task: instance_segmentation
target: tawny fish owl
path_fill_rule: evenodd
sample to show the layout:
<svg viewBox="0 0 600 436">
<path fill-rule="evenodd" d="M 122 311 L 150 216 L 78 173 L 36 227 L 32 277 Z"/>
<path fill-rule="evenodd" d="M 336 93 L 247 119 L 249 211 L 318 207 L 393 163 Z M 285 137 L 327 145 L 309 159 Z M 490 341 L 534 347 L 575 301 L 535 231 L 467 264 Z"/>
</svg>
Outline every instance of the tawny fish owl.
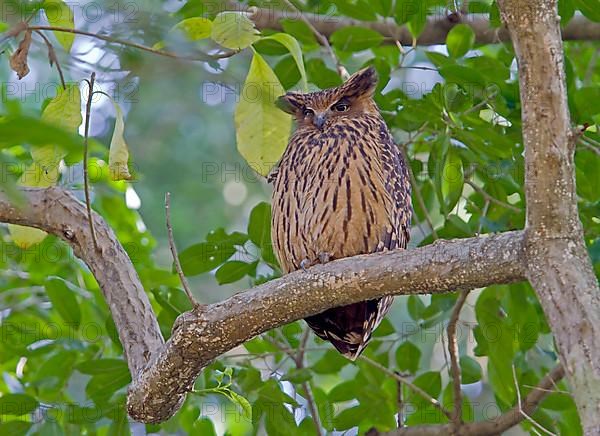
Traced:
<svg viewBox="0 0 600 436">
<path fill-rule="evenodd" d="M 277 168 L 270 177 L 274 185 L 272 200 L 272 238 L 274 249 L 285 274 L 317 263 L 361 254 L 407 247 L 411 215 L 410 181 L 405 163 L 373 99 L 377 81 L 376 71 L 372 67 L 358 71 L 339 87 L 308 93 L 289 92 L 278 99 L 278 106 L 295 117 L 297 127 Z M 393 298 L 386 297 L 330 309 L 305 320 L 320 338 L 330 341 L 340 353 L 353 360 L 362 352 L 374 331 L 390 308 Z"/>
</svg>

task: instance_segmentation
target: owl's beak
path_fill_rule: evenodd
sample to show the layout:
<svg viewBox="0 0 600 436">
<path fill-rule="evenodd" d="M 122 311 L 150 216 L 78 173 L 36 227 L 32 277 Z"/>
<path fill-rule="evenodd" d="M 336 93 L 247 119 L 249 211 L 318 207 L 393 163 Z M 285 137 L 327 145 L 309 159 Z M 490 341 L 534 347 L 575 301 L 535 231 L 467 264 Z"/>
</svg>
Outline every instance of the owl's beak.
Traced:
<svg viewBox="0 0 600 436">
<path fill-rule="evenodd" d="M 313 122 L 316 127 L 320 129 L 322 128 L 326 121 L 326 114 L 324 113 L 316 113 L 314 117 Z"/>
</svg>

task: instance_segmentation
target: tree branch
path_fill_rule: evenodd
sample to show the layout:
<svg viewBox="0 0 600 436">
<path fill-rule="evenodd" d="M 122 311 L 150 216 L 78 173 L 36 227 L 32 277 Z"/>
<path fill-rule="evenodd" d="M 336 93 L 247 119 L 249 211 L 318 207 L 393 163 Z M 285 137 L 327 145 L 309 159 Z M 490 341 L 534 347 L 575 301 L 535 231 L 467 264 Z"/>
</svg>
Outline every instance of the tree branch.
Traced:
<svg viewBox="0 0 600 436">
<path fill-rule="evenodd" d="M 527 216 L 526 234 L 528 278 L 535 289 L 551 326 L 561 359 L 570 380 L 585 434 L 596 434 L 600 425 L 600 415 L 597 407 L 600 402 L 600 291 L 584 242 L 582 226 L 578 215 L 573 156 L 577 137 L 571 126 L 565 80 L 563 47 L 556 0 L 542 0 L 531 2 L 516 0 L 499 0 L 499 5 L 502 16 L 510 31 L 519 67 L 519 73 L 525 155 L 525 165 Z"/>
<path fill-rule="evenodd" d="M 72 246 L 76 255 L 86 262 L 98 281 L 113 315 L 134 381 L 130 387 L 128 408 L 132 418 L 146 422 L 160 422 L 172 416 L 181 404 L 202 369 L 221 354 L 265 331 L 320 312 L 328 308 L 393 294 L 438 293 L 459 289 L 472 289 L 495 283 L 508 283 L 522 280 L 525 275 L 523 233 L 518 231 L 491 236 L 438 242 L 429 246 L 408 251 L 401 250 L 346 258 L 310 268 L 307 272 L 299 271 L 261 285 L 221 302 L 198 308 L 179 316 L 167 345 L 163 346 L 156 318 L 129 258 L 101 217 L 93 213 L 94 224 L 102 254 L 95 252 L 88 227 L 85 206 L 71 194 L 56 188 L 43 189 L 23 189 L 26 208 L 17 210 L 5 196 L 0 194 L 0 221 L 40 228 L 61 238 Z"/>
<path fill-rule="evenodd" d="M 400 26 L 392 19 L 382 19 L 375 21 L 361 21 L 333 15 L 320 15 L 302 12 L 303 18 L 300 17 L 298 12 L 263 8 L 257 8 L 255 12 L 251 17 L 258 29 L 267 29 L 283 30 L 280 19 L 306 19 L 319 34 L 329 38 L 335 31 L 350 26 L 357 26 L 369 28 L 382 34 L 390 44 L 398 41 L 403 45 L 413 45 L 413 37 L 406 26 Z M 424 30 L 416 41 L 417 45 L 426 45 L 445 44 L 447 34 L 456 24 L 463 23 L 469 25 L 474 31 L 477 44 L 483 44 L 496 43 L 509 40 L 510 36 L 505 27 L 493 28 L 490 24 L 487 14 L 472 14 L 459 16 L 455 14 L 449 15 L 438 15 L 428 16 Z M 578 14 L 572 18 L 562 32 L 563 40 L 600 40 L 600 23 L 593 22 Z M 246 8 L 244 5 L 228 3 L 228 9 Z"/>
<path fill-rule="evenodd" d="M 527 415 L 532 415 L 543 400 L 552 390 L 557 382 L 559 382 L 564 376 L 564 370 L 562 366 L 558 365 L 540 381 L 538 385 L 532 389 L 522 402 L 520 408 L 518 404 L 505 413 L 491 420 L 476 422 L 462 424 L 457 431 L 453 433 L 455 428 L 453 423 L 433 425 L 421 425 L 403 428 L 387 433 L 370 432 L 369 436 L 381 435 L 392 436 L 437 436 L 453 434 L 457 436 L 489 436 L 498 435 L 516 425 L 525 419 L 523 413 Z"/>
<path fill-rule="evenodd" d="M 100 251 L 95 250 L 93 240 L 88 225 L 88 217 L 85 204 L 78 201 L 73 194 L 58 188 L 41 189 L 37 188 L 20 188 L 23 197 L 24 205 L 22 209 L 15 207 L 6 195 L 0 193 L 0 222 L 4 222 L 40 228 L 62 239 L 72 247 L 75 255 L 86 262 L 94 275 L 110 308 L 133 380 L 141 370 L 153 354 L 159 352 L 164 343 L 156 318 L 144 289 L 130 259 L 113 232 L 96 212 L 91 211 Z"/>
<path fill-rule="evenodd" d="M 453 384 L 453 392 L 454 406 L 451 420 L 455 427 L 456 431 L 462 423 L 462 402 L 461 379 L 461 371 L 459 359 L 459 351 L 458 342 L 456 334 L 456 327 L 460 314 L 469 294 L 469 290 L 461 292 L 454 307 L 447 327 L 448 341 L 448 349 L 450 356 L 452 382 Z"/>
</svg>

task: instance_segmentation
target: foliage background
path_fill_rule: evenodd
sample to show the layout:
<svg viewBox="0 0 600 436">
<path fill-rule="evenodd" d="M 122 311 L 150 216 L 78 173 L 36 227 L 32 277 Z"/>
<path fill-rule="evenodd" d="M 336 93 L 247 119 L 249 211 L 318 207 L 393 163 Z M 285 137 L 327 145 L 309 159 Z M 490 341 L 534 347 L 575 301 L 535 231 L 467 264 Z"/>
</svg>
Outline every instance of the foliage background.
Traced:
<svg viewBox="0 0 600 436">
<path fill-rule="evenodd" d="M 147 433 L 316 434 L 307 403 L 306 386 L 310 387 L 325 431 L 362 433 L 373 426 L 385 431 L 395 427 L 398 405 L 397 382 L 364 359 L 350 364 L 324 343 L 304 334 L 305 324 L 300 321 L 257 338 L 214 363 L 195 384 L 199 395 L 190 395 L 181 411 L 164 425 L 129 423 L 123 406 L 130 377 L 108 309 L 92 276 L 63 243 L 52 237 L 28 248 L 21 248 L 3 227 L 0 285 L 1 329 L 0 431 L 14 434 Z M 100 88 L 112 96 L 126 113 L 125 135 L 131 154 L 134 181 L 112 181 L 104 174 L 93 179 L 93 207 L 109 222 L 128 251 L 151 298 L 166 337 L 177 315 L 190 307 L 171 270 L 163 211 L 164 192 L 173 193 L 173 225 L 182 263 L 201 301 L 214 302 L 279 274 L 268 237 L 270 187 L 249 168 L 236 149 L 234 113 L 253 54 L 249 48 L 230 58 L 208 63 L 178 61 L 78 36 L 67 54 L 53 38 L 67 81 L 79 82 L 96 70 Z M 519 95 L 514 55 L 510 44 L 475 46 L 472 34 L 463 26 L 452 32 L 446 45 L 401 49 L 372 31 L 347 27 L 330 38 L 338 59 L 351 71 L 372 63 L 381 77 L 376 99 L 391 129 L 408 156 L 415 179 L 413 199 L 415 210 L 411 247 L 430 243 L 437 238 L 457 238 L 524 227 L 523 165 Z M 471 293 L 459 325 L 463 389 L 467 397 L 462 416 L 469 421 L 494 417 L 516 404 L 516 389 L 534 385 L 558 361 L 552 337 L 534 293 L 527 284 L 491 287 Z M 405 375 L 448 408 L 451 401 L 445 327 L 457 296 L 449 295 L 400 297 L 364 355 Z M 569 42 L 565 44 L 569 98 L 574 124 L 587 127 L 576 153 L 580 213 L 595 271 L 600 274 L 600 137 L 595 129 L 600 120 L 600 73 L 597 42 Z M 198 0 L 165 3 L 137 0 L 133 2 L 98 2 L 100 19 L 91 21 L 89 3 L 70 3 L 77 28 L 151 46 L 160 41 L 176 52 L 217 49 L 213 41 L 188 42 L 185 35 L 168 31 L 181 20 L 203 14 L 212 20 L 218 8 Z M 59 83 L 56 70 L 48 68 L 44 44 L 38 37 L 30 52 L 30 74 L 20 82 L 9 68 L 8 55 L 17 47 L 15 40 L 5 41 L 0 59 L 1 113 L 23 132 L 31 131 L 31 118 L 38 119 Z M 305 10 L 368 21 L 389 17 L 418 34 L 426 16 L 448 13 L 444 2 L 338 0 L 306 3 Z M 299 20 L 287 20 L 284 28 L 301 44 L 309 87 L 314 90 L 341 83 L 331 59 L 324 55 L 310 31 Z M 11 190 L 41 144 L 30 137 L 9 136 L 0 118 L 4 189 Z M 567 392 L 551 393 L 532 418 L 553 433 L 581 433 L 574 404 Z M 98 169 L 106 162 L 115 120 L 112 104 L 102 97 L 92 105 L 91 166 Z M 273 69 L 285 89 L 300 89 L 301 74 L 288 50 L 275 41 L 256 41 L 254 48 Z M 446 417 L 403 387 L 405 424 L 446 422 Z M 65 158 L 60 183 L 82 195 L 81 152 L 73 149 Z M 567 0 L 558 2 L 564 25 L 575 12 L 599 22 L 597 0 Z M 470 1 L 469 12 L 488 14 L 492 23 L 500 24 L 494 2 Z M 14 2 L 2 1 L 0 23 L 15 24 Z M 306 348 L 304 363 L 298 366 L 286 351 Z M 535 431 L 527 420 L 513 434 Z"/>
</svg>

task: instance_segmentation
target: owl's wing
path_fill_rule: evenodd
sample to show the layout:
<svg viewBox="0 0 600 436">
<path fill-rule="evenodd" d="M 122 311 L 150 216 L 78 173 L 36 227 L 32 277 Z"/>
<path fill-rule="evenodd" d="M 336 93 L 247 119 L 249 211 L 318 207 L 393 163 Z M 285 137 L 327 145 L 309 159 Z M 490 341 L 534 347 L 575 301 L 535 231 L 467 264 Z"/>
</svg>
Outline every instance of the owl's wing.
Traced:
<svg viewBox="0 0 600 436">
<path fill-rule="evenodd" d="M 411 192 L 410 179 L 407 168 L 407 164 L 393 140 L 389 132 L 385 132 L 382 136 L 383 145 L 382 150 L 382 165 L 384 182 L 384 186 L 389 196 L 389 204 L 386 205 L 387 211 L 390 218 L 390 227 L 384 230 L 381 242 L 379 248 L 382 250 L 387 249 L 406 248 L 408 244 L 410 236 L 411 210 Z"/>
</svg>

